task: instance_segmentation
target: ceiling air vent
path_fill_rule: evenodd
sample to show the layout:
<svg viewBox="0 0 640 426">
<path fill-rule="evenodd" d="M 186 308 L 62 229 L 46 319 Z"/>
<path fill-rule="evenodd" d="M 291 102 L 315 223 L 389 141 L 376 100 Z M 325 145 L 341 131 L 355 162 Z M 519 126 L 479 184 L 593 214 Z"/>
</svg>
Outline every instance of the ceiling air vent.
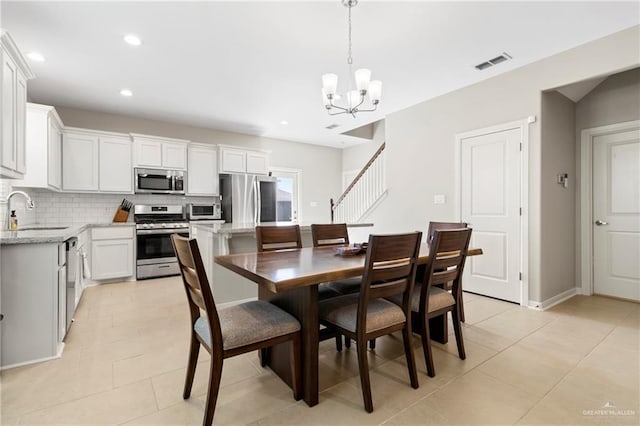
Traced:
<svg viewBox="0 0 640 426">
<path fill-rule="evenodd" d="M 332 124 L 326 127 L 326 129 L 330 129 L 328 130 L 334 129 L 340 126 L 338 125 L 340 124 L 333 123 L 335 124 Z"/>
<path fill-rule="evenodd" d="M 506 61 L 513 58 L 510 55 L 505 52 L 502 53 L 502 54 L 487 61 L 479 64 L 474 67 L 479 70 L 483 70 L 498 64 Z"/>
</svg>

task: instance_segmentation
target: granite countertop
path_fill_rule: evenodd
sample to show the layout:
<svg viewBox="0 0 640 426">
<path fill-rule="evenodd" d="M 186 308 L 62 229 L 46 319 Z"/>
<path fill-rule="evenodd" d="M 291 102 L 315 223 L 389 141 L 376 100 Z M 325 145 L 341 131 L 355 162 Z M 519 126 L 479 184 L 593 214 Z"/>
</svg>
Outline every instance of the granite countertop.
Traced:
<svg viewBox="0 0 640 426">
<path fill-rule="evenodd" d="M 195 226 L 200 229 L 219 234 L 229 234 L 250 233 L 254 233 L 256 224 L 254 223 L 232 223 L 210 224 L 201 224 L 191 222 L 192 226 Z M 264 222 L 259 224 L 263 226 L 289 226 L 297 223 L 294 222 Z M 358 223 L 354 224 L 347 224 L 348 227 L 369 227 L 373 226 L 373 223 Z M 310 231 L 311 227 L 311 223 L 299 223 L 301 231 Z"/>
<path fill-rule="evenodd" d="M 15 231 L 4 230 L 0 231 L 0 245 L 14 244 L 51 243 L 56 243 L 63 242 L 70 238 L 75 237 L 85 230 L 91 227 L 110 227 L 135 226 L 135 222 L 124 222 L 122 223 L 95 223 L 62 225 L 46 225 L 38 224 L 26 225 Z"/>
</svg>

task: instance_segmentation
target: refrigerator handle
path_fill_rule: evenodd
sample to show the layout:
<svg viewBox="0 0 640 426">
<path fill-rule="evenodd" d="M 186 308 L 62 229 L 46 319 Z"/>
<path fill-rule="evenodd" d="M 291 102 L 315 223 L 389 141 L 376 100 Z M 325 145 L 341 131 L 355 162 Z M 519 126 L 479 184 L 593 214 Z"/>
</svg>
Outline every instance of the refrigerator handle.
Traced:
<svg viewBox="0 0 640 426">
<path fill-rule="evenodd" d="M 260 198 L 260 183 L 257 177 L 254 176 L 253 184 L 253 188 L 254 200 L 256 208 L 254 209 L 255 213 L 255 223 L 260 223 L 260 219 L 262 215 L 262 204 Z"/>
</svg>

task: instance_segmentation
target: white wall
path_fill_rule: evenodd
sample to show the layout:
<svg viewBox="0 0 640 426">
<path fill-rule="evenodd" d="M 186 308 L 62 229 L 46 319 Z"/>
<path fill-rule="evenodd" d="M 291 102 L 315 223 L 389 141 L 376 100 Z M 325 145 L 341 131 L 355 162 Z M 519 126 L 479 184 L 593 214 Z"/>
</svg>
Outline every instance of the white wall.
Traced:
<svg viewBox="0 0 640 426">
<path fill-rule="evenodd" d="M 454 176 L 453 167 L 455 134 L 497 124 L 541 115 L 541 91 L 613 72 L 637 67 L 640 61 L 639 54 L 640 26 L 636 26 L 473 85 L 424 102 L 386 116 L 386 142 L 388 197 L 369 218 L 375 225 L 374 232 L 397 232 L 419 229 L 425 231 L 429 220 L 451 220 L 456 216 L 453 210 Z M 542 170 L 541 161 L 542 145 L 547 143 L 540 138 L 540 119 L 529 127 L 529 234 L 529 297 L 533 300 L 542 301 L 542 288 L 547 285 L 541 281 L 541 234 L 545 225 L 542 221 L 542 208 L 541 193 Z M 447 204 L 433 205 L 434 194 L 446 194 Z"/>
<path fill-rule="evenodd" d="M 270 162 L 272 167 L 302 169 L 302 174 L 299 191 L 301 196 L 299 220 L 306 222 L 330 222 L 329 198 L 339 196 L 341 187 L 342 150 L 334 148 L 266 138 L 248 135 L 132 117 L 63 107 L 55 107 L 65 125 L 69 126 L 116 132 L 145 134 L 185 139 L 195 142 L 232 145 L 269 150 L 271 151 Z M 310 205 L 315 202 L 316 208 Z"/>
<path fill-rule="evenodd" d="M 541 165 L 541 220 L 544 231 L 540 234 L 541 254 L 540 280 L 543 284 L 540 289 L 541 294 L 539 302 L 576 287 L 575 270 L 575 262 L 577 255 L 575 242 L 576 184 L 575 103 L 558 92 L 542 93 L 541 104 L 541 138 L 542 142 Z M 558 173 L 568 173 L 570 185 L 566 188 L 556 182 Z"/>
</svg>

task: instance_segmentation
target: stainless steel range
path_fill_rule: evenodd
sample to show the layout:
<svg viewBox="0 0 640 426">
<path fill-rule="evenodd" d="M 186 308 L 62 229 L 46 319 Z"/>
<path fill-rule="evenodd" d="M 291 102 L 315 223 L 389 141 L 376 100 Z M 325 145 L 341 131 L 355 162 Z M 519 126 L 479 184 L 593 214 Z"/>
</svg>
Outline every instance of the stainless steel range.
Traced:
<svg viewBox="0 0 640 426">
<path fill-rule="evenodd" d="M 136 205 L 134 211 L 134 219 L 136 223 L 137 246 L 136 269 L 136 279 L 143 279 L 175 275 L 179 275 L 179 268 L 171 242 L 170 237 L 174 233 L 189 237 L 189 225 L 185 218 L 185 213 L 183 205 Z"/>
</svg>

